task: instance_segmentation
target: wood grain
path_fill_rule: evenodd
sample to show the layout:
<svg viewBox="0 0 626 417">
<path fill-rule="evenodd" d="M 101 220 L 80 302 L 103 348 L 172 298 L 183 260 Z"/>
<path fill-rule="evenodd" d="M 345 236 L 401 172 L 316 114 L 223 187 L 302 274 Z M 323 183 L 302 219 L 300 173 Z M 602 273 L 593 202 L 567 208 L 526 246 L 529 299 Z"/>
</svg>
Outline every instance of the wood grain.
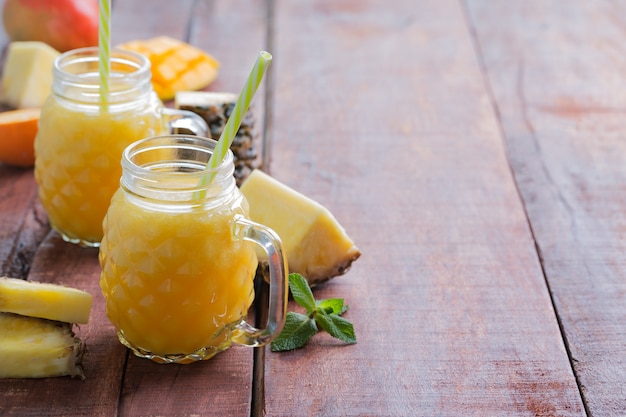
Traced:
<svg viewBox="0 0 626 417">
<path fill-rule="evenodd" d="M 30 269 L 31 263 L 39 244 L 49 231 L 46 215 L 39 203 L 37 196 L 37 190 L 32 169 L 14 168 L 0 163 L 0 276 L 7 276 L 19 278 L 26 278 Z"/>
<path fill-rule="evenodd" d="M 505 155 L 499 127 L 488 96 L 461 5 L 454 1 L 395 1 L 392 8 L 375 1 L 318 1 L 305 4 L 277 0 L 274 27 L 276 47 L 272 173 L 279 179 L 326 205 L 337 217 L 364 253 L 349 273 L 314 291 L 319 298 L 342 297 L 351 306 L 345 317 L 355 324 L 358 343 L 348 347 L 319 334 L 301 351 L 266 354 L 266 412 L 273 416 L 307 415 L 522 416 L 585 416 L 585 411 L 571 369 L 528 225 Z"/>
<path fill-rule="evenodd" d="M 198 2 L 207 2 L 210 0 L 189 0 L 161 1 L 149 8 L 145 2 L 133 0 L 114 0 L 112 8 L 111 21 L 111 41 L 113 45 L 133 40 L 149 39 L 153 37 L 165 35 L 177 39 L 185 40 L 192 11 L 194 4 Z"/>
<path fill-rule="evenodd" d="M 253 374 L 253 350 L 236 346 L 206 362 L 189 365 L 160 365 L 128 355 L 106 318 L 100 289 L 97 251 L 66 244 L 49 227 L 38 200 L 32 171 L 0 165 L 0 274 L 76 286 L 95 295 L 91 321 L 76 331 L 89 347 L 85 361 L 86 379 L 0 380 L 0 414 L 27 416 L 190 416 L 194 415 L 349 416 L 622 416 L 626 406 L 625 320 L 624 235 L 626 144 L 623 140 L 626 81 L 623 6 L 606 0 L 584 2 L 451 0 L 397 0 L 390 4 L 370 0 L 292 2 L 277 0 L 191 0 L 150 2 L 113 1 L 113 43 L 164 35 L 186 40 L 214 55 L 222 63 L 219 78 L 205 90 L 239 92 L 259 50 L 268 50 L 275 56 L 264 85 L 253 101 L 259 130 L 270 153 L 272 175 L 330 208 L 364 253 L 349 272 L 315 289 L 316 298 L 341 297 L 351 306 L 345 317 L 354 323 L 359 343 L 347 346 L 325 334 L 317 334 L 303 350 L 255 355 L 263 375 Z"/>
<path fill-rule="evenodd" d="M 467 0 L 468 10 L 495 103 L 500 114 L 509 157 L 532 227 L 555 304 L 571 353 L 573 364 L 591 416 L 623 416 L 626 409 L 626 334 L 623 327 L 626 322 L 625 222 L 626 144 L 624 140 L 626 99 L 626 51 L 624 46 L 625 8 L 617 3 L 604 1 L 564 3 L 556 1 L 495 2 Z"/>
</svg>

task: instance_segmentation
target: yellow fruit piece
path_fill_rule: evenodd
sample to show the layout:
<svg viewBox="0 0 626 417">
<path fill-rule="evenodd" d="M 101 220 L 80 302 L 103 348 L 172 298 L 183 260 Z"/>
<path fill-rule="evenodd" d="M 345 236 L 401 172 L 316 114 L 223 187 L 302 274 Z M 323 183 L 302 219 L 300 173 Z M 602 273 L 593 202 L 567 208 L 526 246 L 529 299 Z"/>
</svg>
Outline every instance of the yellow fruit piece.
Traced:
<svg viewBox="0 0 626 417">
<path fill-rule="evenodd" d="M 13 278 L 1 277 L 0 282 L 0 312 L 5 312 L 19 314 L 25 316 L 36 317 L 70 323 L 79 323 L 84 324 L 88 322 L 93 297 L 88 293 L 77 289 L 54 284 L 35 282 Z"/>
<path fill-rule="evenodd" d="M 33 41 L 26 41 L 22 42 L 13 42 L 9 44 L 5 65 L 3 70 L 2 87 L 2 101 L 15 108 L 41 107 L 50 94 L 53 79 L 52 72 L 53 62 L 60 53 L 43 42 Z"/>
<path fill-rule="evenodd" d="M 85 346 L 72 332 L 71 324 L 7 313 L 0 313 L 0 378 L 37 378 L 63 376 L 76 376 L 84 378 L 82 363 L 85 350 Z"/>
<path fill-rule="evenodd" d="M 247 199 L 250 207 L 250 216 L 252 220 L 270 227 L 280 236 L 288 259 L 289 271 L 302 274 L 312 286 L 346 272 L 353 262 L 361 255 L 360 251 L 328 209 L 259 170 L 254 170 L 242 185 L 241 190 Z"/>
<path fill-rule="evenodd" d="M 119 45 L 120 49 L 133 51 L 143 54 L 150 60 L 152 68 L 152 81 L 153 87 L 158 96 L 164 101 L 172 99 L 178 91 L 188 91 L 201 89 L 209 85 L 217 77 L 220 64 L 216 59 L 209 54 L 185 42 L 165 36 L 160 36 L 152 39 L 132 41 Z"/>
<path fill-rule="evenodd" d="M 31 108 L 29 109 L 21 109 L 10 111 L 0 112 L 0 162 L 15 166 L 30 167 L 34 165 L 34 142 L 38 129 L 38 122 L 40 114 L 40 108 Z"/>
</svg>

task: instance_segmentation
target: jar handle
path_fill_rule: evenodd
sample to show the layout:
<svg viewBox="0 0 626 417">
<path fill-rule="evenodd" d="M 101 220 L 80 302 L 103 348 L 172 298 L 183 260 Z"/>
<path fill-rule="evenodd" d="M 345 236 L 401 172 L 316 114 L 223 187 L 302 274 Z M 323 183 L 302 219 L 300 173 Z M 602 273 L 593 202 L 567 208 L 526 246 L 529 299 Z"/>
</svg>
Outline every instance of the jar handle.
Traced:
<svg viewBox="0 0 626 417">
<path fill-rule="evenodd" d="M 163 108 L 163 115 L 166 119 L 171 133 L 187 133 L 189 132 L 197 136 L 205 137 L 209 137 L 209 128 L 204 119 L 192 111 L 168 108 Z"/>
<path fill-rule="evenodd" d="M 244 320 L 237 324 L 232 340 L 236 343 L 249 346 L 262 346 L 272 341 L 283 329 L 287 310 L 288 292 L 287 260 L 282 247 L 282 243 L 278 235 L 270 228 L 247 219 L 241 215 L 237 215 L 234 220 L 233 229 L 235 239 L 242 239 L 256 243 L 262 247 L 268 256 L 269 264 L 269 309 L 267 322 L 264 329 L 258 329 L 252 326 Z"/>
</svg>

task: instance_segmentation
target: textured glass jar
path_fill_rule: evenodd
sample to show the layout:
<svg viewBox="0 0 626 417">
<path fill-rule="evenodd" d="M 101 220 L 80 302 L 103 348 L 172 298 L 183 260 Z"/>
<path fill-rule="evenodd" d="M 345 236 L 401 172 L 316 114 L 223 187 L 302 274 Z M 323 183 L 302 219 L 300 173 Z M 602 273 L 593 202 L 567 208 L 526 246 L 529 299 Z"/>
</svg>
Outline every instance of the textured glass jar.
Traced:
<svg viewBox="0 0 626 417">
<path fill-rule="evenodd" d="M 67 241 L 87 246 L 98 246 L 102 236 L 102 221 L 113 193 L 118 187 L 121 173 L 120 160 L 124 147 L 139 139 L 168 133 L 174 122 L 192 129 L 195 134 L 207 136 L 207 125 L 201 118 L 190 112 L 166 109 L 152 90 L 150 64 L 147 58 L 139 54 L 118 50 L 112 52 L 109 91 L 104 100 L 100 93 L 98 48 L 84 48 L 66 52 L 58 57 L 54 62 L 52 93 L 42 108 L 38 133 L 35 143 L 36 158 L 35 171 L 41 202 L 48 215 L 51 226 Z"/>
<path fill-rule="evenodd" d="M 251 346 L 263 345 L 272 340 L 282 330 L 287 304 L 287 281 L 286 262 L 279 237 L 270 228 L 248 221 L 248 204 L 235 183 L 232 151 L 216 170 L 206 170 L 206 164 L 216 144 L 213 140 L 194 136 L 174 135 L 144 139 L 133 144 L 124 151 L 122 162 L 123 171 L 120 188 L 113 196 L 104 224 L 104 236 L 100 249 L 100 262 L 102 269 L 100 284 L 106 303 L 107 316 L 116 328 L 120 341 L 139 356 L 166 363 L 185 363 L 209 358 L 230 346 L 233 342 Z M 257 266 L 257 257 L 253 241 L 266 251 L 270 266 L 270 306 L 266 328 L 261 330 L 250 326 L 245 320 L 254 296 L 253 282 Z M 216 176 L 207 186 L 203 180 L 212 172 Z"/>
</svg>

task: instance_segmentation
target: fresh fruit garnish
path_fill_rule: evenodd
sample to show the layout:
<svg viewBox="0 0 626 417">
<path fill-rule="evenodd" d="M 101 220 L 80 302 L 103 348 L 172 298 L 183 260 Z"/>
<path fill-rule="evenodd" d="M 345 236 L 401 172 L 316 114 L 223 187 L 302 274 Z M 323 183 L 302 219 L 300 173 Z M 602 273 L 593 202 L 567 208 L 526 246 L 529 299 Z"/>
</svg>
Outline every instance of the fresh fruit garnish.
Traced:
<svg viewBox="0 0 626 417">
<path fill-rule="evenodd" d="M 272 228 L 281 238 L 288 260 L 289 270 L 304 276 L 310 285 L 315 285 L 346 272 L 353 262 L 360 257 L 361 253 L 342 227 L 328 209 L 259 170 L 254 170 L 240 188 L 249 202 L 251 219 Z"/>
<path fill-rule="evenodd" d="M 214 57 L 198 48 L 182 41 L 165 36 L 161 36 L 152 39 L 131 41 L 118 46 L 119 48 L 136 52 L 143 54 L 150 60 L 152 69 L 152 82 L 154 90 L 162 100 L 169 100 L 174 98 L 176 93 L 180 91 L 198 90 L 207 86 L 217 77 L 220 64 Z"/>
<path fill-rule="evenodd" d="M 29 42 L 13 42 L 9 44 L 6 61 L 3 69 L 1 101 L 15 108 L 41 107 L 50 94 L 53 79 L 52 72 L 54 60 L 59 56 L 59 52 L 42 42 L 33 41 Z"/>
<path fill-rule="evenodd" d="M 34 142 L 38 129 L 38 122 L 40 114 L 40 109 L 36 108 L 30 109 L 21 109 L 3 112 L 0 112 L 0 162 L 15 166 L 26 167 L 30 167 L 34 165 Z"/>
<path fill-rule="evenodd" d="M 317 333 L 319 327 L 334 337 L 348 344 L 356 344 L 356 339 L 353 324 L 341 316 L 350 308 L 345 304 L 343 299 L 335 298 L 320 300 L 316 300 L 305 278 L 296 273 L 290 273 L 289 278 L 289 287 L 294 300 L 300 305 L 306 309 L 306 314 L 291 312 L 287 313 L 285 325 L 281 333 L 271 344 L 271 350 L 275 352 L 297 349 L 305 345 L 307 341 Z"/>
<path fill-rule="evenodd" d="M 0 312 L 8 312 L 26 316 L 35 317 L 70 323 L 88 323 L 92 302 L 92 297 L 89 293 L 73 288 L 54 284 L 28 281 L 22 279 L 2 277 L 0 281 Z"/>
<path fill-rule="evenodd" d="M 84 378 L 82 362 L 86 346 L 77 338 L 73 336 L 72 324 L 6 313 L 0 313 L 0 378 L 37 378 L 63 376 L 74 376 Z"/>
</svg>

